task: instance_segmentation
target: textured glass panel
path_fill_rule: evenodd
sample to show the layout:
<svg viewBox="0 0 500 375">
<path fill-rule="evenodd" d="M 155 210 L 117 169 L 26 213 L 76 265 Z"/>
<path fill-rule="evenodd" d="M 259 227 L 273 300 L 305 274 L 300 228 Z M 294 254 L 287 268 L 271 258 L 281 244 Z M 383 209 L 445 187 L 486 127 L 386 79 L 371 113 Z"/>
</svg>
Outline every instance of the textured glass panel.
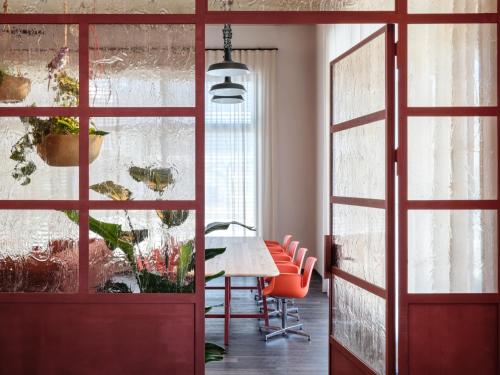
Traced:
<svg viewBox="0 0 500 375">
<path fill-rule="evenodd" d="M 497 252 L 498 244 L 497 234 L 498 230 L 497 212 L 492 210 L 488 211 L 472 210 L 441 210 L 437 211 L 409 211 L 408 222 L 408 292 L 413 293 L 476 293 L 497 292 L 498 256 Z"/>
<path fill-rule="evenodd" d="M 408 98 L 410 106 L 497 106 L 497 24 L 446 24 L 418 25 L 409 25 L 408 32 L 408 67 L 409 71 Z"/>
<path fill-rule="evenodd" d="M 337 256 L 336 263 L 339 268 L 353 275 L 384 288 L 385 288 L 385 216 L 385 210 L 381 209 L 343 205 L 333 205 L 333 230 Z"/>
<path fill-rule="evenodd" d="M 136 117 L 134 118 L 96 118 L 92 120 L 98 128 L 109 133 L 105 137 L 105 141 L 100 155 L 90 167 L 91 199 L 109 199 L 108 188 L 103 187 L 102 183 L 109 182 L 120 185 L 129 190 L 131 194 L 127 199 L 150 200 L 191 200 L 195 198 L 195 122 L 194 118 L 176 118 Z"/>
<path fill-rule="evenodd" d="M 0 117 L 0 199 L 9 200 L 21 199 L 38 200 L 45 200 L 52 199 L 63 200 L 78 199 L 78 181 L 79 169 L 77 165 L 79 160 L 78 135 L 68 135 L 48 136 L 35 141 L 33 134 L 33 127 L 22 122 L 19 117 Z M 74 165 L 59 166 L 67 161 Z"/>
<path fill-rule="evenodd" d="M 408 119 L 408 191 L 409 199 L 425 200 L 434 199 L 453 199 L 462 200 L 497 199 L 498 150 L 497 141 L 497 119 L 493 117 L 439 117 L 435 118 L 420 117 Z"/>
<path fill-rule="evenodd" d="M 385 109 L 385 34 L 382 34 L 337 63 L 333 67 L 333 122 L 336 124 Z"/>
<path fill-rule="evenodd" d="M 333 194 L 336 196 L 342 196 L 364 198 L 385 199 L 385 121 L 380 121 L 374 123 L 334 133 L 333 140 Z"/>
<path fill-rule="evenodd" d="M 408 0 L 408 12 L 411 13 L 486 13 L 491 12 L 493 13 L 497 11 L 497 0 Z"/>
<path fill-rule="evenodd" d="M 8 11 L 11 13 L 102 13 L 119 14 L 136 13 L 143 14 L 151 13 L 155 14 L 176 13 L 194 13 L 194 8 L 195 0 L 77 0 L 8 0 Z"/>
<path fill-rule="evenodd" d="M 194 259 L 195 211 L 127 211 L 91 211 L 89 222 L 90 231 L 89 235 L 90 239 L 89 287 L 91 292 L 106 293 L 187 293 L 194 292 Z M 101 229 L 108 228 L 113 229 L 120 241 L 116 242 Z"/>
<path fill-rule="evenodd" d="M 394 0 L 234 0 L 232 7 L 232 11 L 390 11 L 395 9 L 395 4 Z M 209 4 L 209 10 L 219 11 L 224 9 L 224 0 L 208 0 Z"/>
<path fill-rule="evenodd" d="M 77 102 L 69 102 L 58 96 L 61 92 L 58 88 L 58 77 L 66 76 L 78 80 L 79 75 L 78 64 L 78 25 L 51 25 L 35 24 L 27 25 L 14 24 L 0 26 L 0 86 L 0 106 L 37 106 L 41 107 L 74 106 Z"/>
<path fill-rule="evenodd" d="M 194 25 L 90 25 L 90 58 L 91 62 L 90 105 L 100 107 L 112 106 L 119 107 L 193 107 L 195 102 L 195 55 L 194 46 L 195 42 Z"/>
<path fill-rule="evenodd" d="M 385 300 L 362 289 L 338 277 L 334 277 L 334 299 L 333 320 L 333 330 L 335 339 L 369 366 L 378 374 L 385 374 L 385 362 L 386 332 L 385 325 L 386 307 Z"/>
<path fill-rule="evenodd" d="M 78 242 L 79 230 L 78 225 L 74 223 L 62 212 L 56 211 L 29 210 L 0 210 L 0 269 L 0 292 L 39 292 L 62 293 L 73 293 L 78 291 Z"/>
</svg>

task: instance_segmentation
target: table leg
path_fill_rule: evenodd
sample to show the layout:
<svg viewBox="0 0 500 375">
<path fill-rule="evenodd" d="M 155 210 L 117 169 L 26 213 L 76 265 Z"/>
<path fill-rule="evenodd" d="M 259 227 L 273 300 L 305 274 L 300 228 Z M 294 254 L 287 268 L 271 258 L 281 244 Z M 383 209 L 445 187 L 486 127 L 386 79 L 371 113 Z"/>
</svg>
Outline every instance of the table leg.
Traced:
<svg viewBox="0 0 500 375">
<path fill-rule="evenodd" d="M 269 326 L 269 318 L 268 311 L 267 298 L 263 293 L 262 295 L 263 307 L 263 311 L 265 318 L 265 326 Z M 259 284 L 263 290 L 265 285 L 264 280 L 264 278 L 260 278 L 259 280 Z"/>
<path fill-rule="evenodd" d="M 225 277 L 225 304 L 224 311 L 225 309 L 224 326 L 224 343 L 227 347 L 229 344 L 229 338 L 231 311 L 231 278 L 229 277 Z"/>
</svg>

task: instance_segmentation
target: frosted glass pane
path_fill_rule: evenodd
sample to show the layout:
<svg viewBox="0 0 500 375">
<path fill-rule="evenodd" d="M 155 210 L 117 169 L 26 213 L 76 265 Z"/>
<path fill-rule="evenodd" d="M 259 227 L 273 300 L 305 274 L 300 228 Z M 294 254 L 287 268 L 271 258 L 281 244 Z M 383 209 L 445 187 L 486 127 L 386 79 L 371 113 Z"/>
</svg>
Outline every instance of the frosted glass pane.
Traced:
<svg viewBox="0 0 500 375">
<path fill-rule="evenodd" d="M 334 133 L 333 138 L 333 195 L 362 198 L 385 199 L 385 121 L 381 121 L 365 125 Z"/>
<path fill-rule="evenodd" d="M 498 154 L 497 135 L 497 119 L 493 117 L 433 117 L 408 118 L 408 193 L 409 199 L 425 200 L 434 199 L 449 199 L 464 200 L 497 199 Z"/>
<path fill-rule="evenodd" d="M 195 211 L 139 211 L 90 211 L 89 232 L 90 241 L 89 286 L 91 292 L 106 293 L 187 293 L 194 292 L 194 261 Z M 103 231 L 98 229 L 104 226 L 111 227 L 120 239 L 119 243 L 109 240 Z"/>
<path fill-rule="evenodd" d="M 334 291 L 333 326 L 333 331 L 335 339 L 374 370 L 378 374 L 385 374 L 385 364 L 386 330 L 385 325 L 386 307 L 385 300 L 362 289 L 338 277 L 334 277 L 333 283 Z"/>
<path fill-rule="evenodd" d="M 34 127 L 22 122 L 19 117 L 0 117 L 0 199 L 9 200 L 23 199 L 36 200 L 65 200 L 78 199 L 78 181 L 79 171 L 78 164 L 79 158 L 78 135 L 49 135 L 41 137 L 33 137 Z M 46 121 L 48 118 L 39 118 Z"/>
<path fill-rule="evenodd" d="M 497 106 L 497 24 L 436 24 L 434 25 L 409 25 L 408 32 L 408 98 L 410 106 Z"/>
<path fill-rule="evenodd" d="M 91 62 L 90 105 L 100 107 L 193 107 L 195 102 L 195 53 L 194 48 L 195 40 L 194 25 L 90 25 L 90 58 Z"/>
<path fill-rule="evenodd" d="M 338 62 L 333 67 L 333 123 L 336 124 L 385 109 L 385 34 L 382 34 L 370 42 Z"/>
<path fill-rule="evenodd" d="M 408 12 L 411 13 L 486 13 L 490 12 L 495 13 L 497 10 L 497 0 L 408 0 Z"/>
<path fill-rule="evenodd" d="M 178 13 L 194 13 L 194 8 L 195 0 L 96 0 L 8 0 L 8 11 L 11 13 L 114 13 L 121 14 L 134 13 L 143 14 L 151 13 L 155 14 Z"/>
<path fill-rule="evenodd" d="M 0 25 L 0 106 L 32 106 L 45 107 L 76 106 L 76 102 L 68 103 L 57 95 L 61 92 L 58 88 L 59 78 L 66 76 L 77 81 L 79 76 L 78 61 L 78 25 L 49 25 L 37 24 L 25 25 L 17 24 L 7 25 Z"/>
<path fill-rule="evenodd" d="M 234 0 L 232 7 L 232 11 L 390 11 L 395 9 L 395 4 L 394 0 L 256 0 Z M 222 0 L 208 0 L 209 4 L 209 10 L 219 11 L 224 9 Z"/>
<path fill-rule="evenodd" d="M 385 225 L 385 210 L 372 208 L 343 205 L 333 205 L 333 231 L 337 257 L 335 262 L 339 268 L 357 277 L 379 286 L 385 289 L 385 263 L 386 259 L 385 254 L 385 239 L 386 234 Z"/>
<path fill-rule="evenodd" d="M 129 190 L 131 194 L 128 199 L 149 200 L 191 200 L 195 198 L 195 122 L 194 118 L 179 118 L 138 117 L 134 118 L 96 118 L 92 120 L 98 128 L 109 133 L 106 137 L 100 156 L 90 166 L 90 183 L 93 188 L 90 195 L 90 199 L 109 199 L 101 188 L 93 185 L 109 182 L 119 185 Z"/>
<path fill-rule="evenodd" d="M 0 210 L 0 266 L 0 292 L 39 292 L 62 293 L 74 293 L 78 291 L 78 242 L 79 230 L 78 226 L 69 220 L 64 213 L 56 211 L 36 210 Z"/>
<path fill-rule="evenodd" d="M 498 225 L 497 212 L 493 210 L 488 211 L 472 210 L 440 210 L 438 211 L 409 211 L 408 218 L 408 292 L 413 293 L 484 293 L 497 291 L 498 255 Z"/>
</svg>

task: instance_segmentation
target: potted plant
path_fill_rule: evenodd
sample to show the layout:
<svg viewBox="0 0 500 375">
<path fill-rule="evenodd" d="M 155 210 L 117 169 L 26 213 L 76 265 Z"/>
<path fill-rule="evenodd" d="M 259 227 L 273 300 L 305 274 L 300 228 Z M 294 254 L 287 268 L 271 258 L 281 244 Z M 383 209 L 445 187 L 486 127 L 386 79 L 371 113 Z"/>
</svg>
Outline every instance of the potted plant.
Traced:
<svg viewBox="0 0 500 375">
<path fill-rule="evenodd" d="M 49 118 L 31 117 L 20 117 L 21 121 L 26 125 L 26 133 L 12 146 L 10 158 L 17 162 L 11 175 L 23 185 L 28 185 L 31 181 L 30 177 L 36 170 L 36 163 L 29 157 L 31 152 L 36 151 L 42 160 L 50 166 L 59 167 L 79 166 L 79 140 L 80 124 L 78 118 L 58 116 Z M 77 80 L 69 76 L 64 71 L 54 75 L 56 84 L 56 102 L 65 107 L 78 105 L 79 97 L 79 84 Z M 99 156 L 103 141 L 103 137 L 108 133 L 96 129 L 94 123 L 89 123 L 89 162 L 91 163 Z"/>
<path fill-rule="evenodd" d="M 0 102 L 9 103 L 14 103 L 22 101 L 26 98 L 29 93 L 31 89 L 31 81 L 27 78 L 20 75 L 9 74 L 7 71 L 0 69 Z"/>
</svg>

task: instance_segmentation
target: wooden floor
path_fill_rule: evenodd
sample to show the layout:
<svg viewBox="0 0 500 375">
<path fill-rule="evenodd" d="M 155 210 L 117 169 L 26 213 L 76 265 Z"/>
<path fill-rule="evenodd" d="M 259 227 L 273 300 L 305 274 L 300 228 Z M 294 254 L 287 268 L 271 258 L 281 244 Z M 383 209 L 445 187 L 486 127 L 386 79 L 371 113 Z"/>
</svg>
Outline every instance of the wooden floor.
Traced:
<svg viewBox="0 0 500 375">
<path fill-rule="evenodd" d="M 314 275 L 309 295 L 305 300 L 296 300 L 296 305 L 299 307 L 304 329 L 312 335 L 312 340 L 308 343 L 307 338 L 295 335 L 273 338 L 268 343 L 264 341 L 263 335 L 259 333 L 257 320 L 243 319 L 232 319 L 231 324 L 231 333 L 227 356 L 223 362 L 211 363 L 207 364 L 206 375 L 222 374 L 241 375 L 283 375 L 287 374 L 294 375 L 326 375 L 328 371 L 328 298 L 321 290 L 321 281 L 319 275 Z M 234 313 L 255 312 L 257 308 L 251 291 L 233 291 L 232 307 Z M 223 346 L 223 319 L 206 319 L 206 340 Z M 207 305 L 214 305 L 223 303 L 224 297 L 223 291 L 207 291 Z M 255 279 L 248 279 L 236 278 L 231 282 L 235 285 L 250 285 L 255 284 Z M 223 308 L 219 307 L 211 312 L 223 313 Z M 273 319 L 270 324 L 279 325 L 279 319 Z M 221 284 L 222 280 L 218 280 L 210 285 Z"/>
</svg>

